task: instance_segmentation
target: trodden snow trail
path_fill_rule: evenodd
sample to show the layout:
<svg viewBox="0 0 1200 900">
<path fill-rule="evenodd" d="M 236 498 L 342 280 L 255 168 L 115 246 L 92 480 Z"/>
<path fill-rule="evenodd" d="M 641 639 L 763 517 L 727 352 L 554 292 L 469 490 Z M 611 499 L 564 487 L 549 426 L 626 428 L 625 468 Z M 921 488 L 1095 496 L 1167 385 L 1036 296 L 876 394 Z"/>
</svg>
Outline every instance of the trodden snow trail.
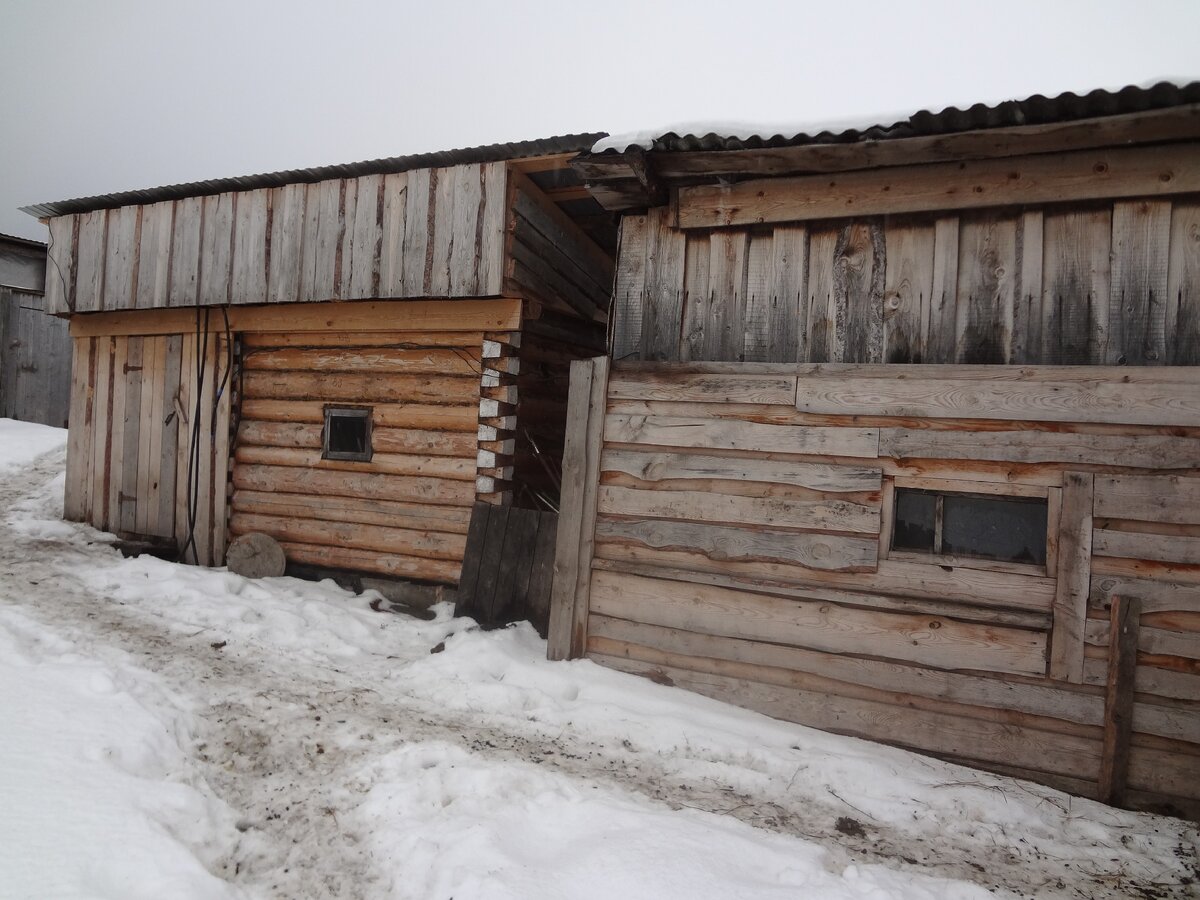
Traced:
<svg viewBox="0 0 1200 900">
<path fill-rule="evenodd" d="M 722 814 L 769 832 L 802 838 L 824 847 L 831 872 L 857 863 L 973 883 L 1002 896 L 1084 898 L 1182 898 L 1195 896 L 1197 831 L 1179 820 L 1115 812 L 1042 788 L 879 747 L 878 777 L 897 765 L 934 781 L 930 795 L 911 797 L 907 816 L 882 817 L 858 806 L 855 788 L 809 778 L 805 752 L 797 748 L 786 771 L 773 756 L 723 749 L 721 742 L 701 739 L 666 752 L 643 734 L 589 726 L 585 712 L 569 722 L 544 712 L 536 695 L 513 708 L 472 702 L 473 692 L 512 690 L 500 675 L 462 675 L 498 683 L 465 686 L 460 704 L 428 688 L 440 662 L 460 669 L 499 641 L 537 645 L 528 631 L 470 636 L 471 623 L 446 617 L 425 624 L 365 612 L 346 625 L 347 641 L 327 652 L 299 643 L 254 611 L 256 599 L 289 594 L 290 578 L 252 584 L 232 575 L 221 576 L 236 614 L 228 618 L 175 604 L 179 591 L 211 589 L 212 573 L 153 561 L 123 561 L 100 533 L 80 524 L 31 529 L 27 521 L 54 515 L 64 453 L 58 449 L 18 471 L 0 471 L 0 599 L 100 658 L 120 658 L 155 673 L 188 702 L 196 724 L 192 748 L 205 783 L 239 815 L 237 846 L 214 866 L 216 874 L 261 896 L 372 898 L 389 895 L 389 877 L 381 864 L 374 823 L 360 811 L 379 762 L 418 744 L 450 744 L 485 760 L 552 771 L 584 787 L 599 785 L 661 808 Z M 1079 852 L 1024 834 L 1020 824 L 982 822 L 966 813 L 971 804 L 993 802 L 1002 807 L 1033 808 Z M 594 675 L 656 692 L 655 703 L 682 693 L 597 668 Z M 367 602 L 325 584 L 324 593 L 361 610 Z M 848 742 L 862 758 L 876 752 L 871 744 Z M 467 637 L 477 641 L 470 651 L 457 649 Z M 555 671 L 579 674 L 582 662 Z M 708 700 L 682 701 L 707 711 Z M 939 794 L 963 798 L 941 804 Z M 346 649 L 357 640 L 368 652 Z"/>
</svg>

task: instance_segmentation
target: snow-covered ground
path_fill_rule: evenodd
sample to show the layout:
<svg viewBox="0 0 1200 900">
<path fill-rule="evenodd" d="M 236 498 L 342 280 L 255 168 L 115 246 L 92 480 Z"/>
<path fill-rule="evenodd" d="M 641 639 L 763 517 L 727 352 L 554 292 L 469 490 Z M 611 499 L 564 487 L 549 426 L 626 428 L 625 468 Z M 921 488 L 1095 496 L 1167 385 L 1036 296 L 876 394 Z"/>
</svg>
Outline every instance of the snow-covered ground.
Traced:
<svg viewBox="0 0 1200 900">
<path fill-rule="evenodd" d="M 369 610 L 370 595 L 356 597 L 333 586 L 282 578 L 251 582 L 223 571 L 181 567 L 150 558 L 122 559 L 102 532 L 60 521 L 65 432 L 0 420 L 0 897 L 7 898 L 642 898 L 779 898 L 1194 897 L 1199 873 L 1196 829 L 1178 820 L 1116 811 L 1051 790 L 780 722 L 583 662 L 547 663 L 543 644 L 528 626 L 484 633 L 443 609 L 428 623 Z"/>
</svg>

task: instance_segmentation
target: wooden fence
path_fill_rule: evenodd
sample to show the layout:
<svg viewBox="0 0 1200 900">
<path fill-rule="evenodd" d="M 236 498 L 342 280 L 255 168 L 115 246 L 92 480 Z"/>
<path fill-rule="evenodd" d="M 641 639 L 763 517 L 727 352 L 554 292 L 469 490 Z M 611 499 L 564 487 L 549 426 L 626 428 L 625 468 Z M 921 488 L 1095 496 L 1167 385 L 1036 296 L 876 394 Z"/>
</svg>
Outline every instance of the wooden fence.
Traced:
<svg viewBox="0 0 1200 900">
<path fill-rule="evenodd" d="M 552 658 L 581 656 L 815 727 L 891 743 L 1113 801 L 1200 817 L 1200 370 L 1183 368 L 1123 368 L 725 364 L 616 364 L 598 360 L 575 364 L 549 644 Z M 1046 541 L 1037 558 L 1016 562 L 907 551 L 894 546 L 896 495 L 899 490 L 1036 501 L 1045 509 Z"/>
</svg>

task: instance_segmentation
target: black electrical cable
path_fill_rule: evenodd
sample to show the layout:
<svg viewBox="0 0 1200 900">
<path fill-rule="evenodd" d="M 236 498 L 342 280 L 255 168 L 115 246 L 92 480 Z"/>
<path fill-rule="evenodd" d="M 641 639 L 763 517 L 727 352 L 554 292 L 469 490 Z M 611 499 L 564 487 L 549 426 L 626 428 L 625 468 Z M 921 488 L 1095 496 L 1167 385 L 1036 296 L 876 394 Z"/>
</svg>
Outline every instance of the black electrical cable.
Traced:
<svg viewBox="0 0 1200 900">
<path fill-rule="evenodd" d="M 196 367 L 195 400 L 189 440 L 186 488 L 186 515 L 187 537 L 180 551 L 180 559 L 186 563 L 187 550 L 191 549 L 194 564 L 199 563 L 195 537 L 195 530 L 199 501 L 199 470 L 203 407 L 202 396 L 206 365 L 209 329 L 209 309 L 202 310 L 197 299 L 196 310 Z"/>
</svg>

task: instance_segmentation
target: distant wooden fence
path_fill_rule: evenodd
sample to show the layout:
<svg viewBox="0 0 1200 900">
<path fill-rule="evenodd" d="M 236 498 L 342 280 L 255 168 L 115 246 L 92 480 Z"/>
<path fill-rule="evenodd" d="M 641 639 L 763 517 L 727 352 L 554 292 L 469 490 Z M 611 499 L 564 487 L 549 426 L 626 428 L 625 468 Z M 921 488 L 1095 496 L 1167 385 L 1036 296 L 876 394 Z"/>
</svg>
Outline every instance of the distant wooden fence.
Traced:
<svg viewBox="0 0 1200 900">
<path fill-rule="evenodd" d="M 548 655 L 554 658 L 581 656 L 803 724 L 895 744 L 1106 800 L 1200 817 L 1200 368 L 919 366 L 617 363 L 594 360 L 574 364 Z M 892 523 L 900 490 L 950 496 L 1024 498 L 1046 509 L 1044 556 L 1012 562 L 902 550 Z"/>
<path fill-rule="evenodd" d="M 472 617 L 487 628 L 527 619 L 544 635 L 547 630 L 558 518 L 555 513 L 476 502 L 472 512 L 455 613 Z"/>
<path fill-rule="evenodd" d="M 59 427 L 66 427 L 69 412 L 72 350 L 67 321 L 47 314 L 43 294 L 0 288 L 0 416 Z"/>
</svg>

